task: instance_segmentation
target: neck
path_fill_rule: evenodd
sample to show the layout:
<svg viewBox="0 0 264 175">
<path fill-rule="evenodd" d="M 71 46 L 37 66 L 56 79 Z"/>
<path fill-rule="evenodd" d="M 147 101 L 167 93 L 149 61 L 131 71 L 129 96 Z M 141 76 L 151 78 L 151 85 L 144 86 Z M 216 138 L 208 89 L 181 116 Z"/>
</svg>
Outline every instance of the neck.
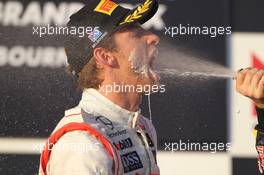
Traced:
<svg viewBox="0 0 264 175">
<path fill-rule="evenodd" d="M 108 83 L 103 82 L 100 87 L 104 87 L 97 90 L 104 96 L 110 100 L 117 105 L 129 111 L 130 111 L 134 112 L 138 110 L 142 99 L 142 95 L 136 92 L 122 92 L 118 91 L 116 92 L 110 91 L 112 92 L 106 92 L 107 88 L 106 87 L 110 85 L 112 85 L 112 89 L 114 88 L 113 85 L 114 87 L 113 83 L 106 84 Z"/>
</svg>

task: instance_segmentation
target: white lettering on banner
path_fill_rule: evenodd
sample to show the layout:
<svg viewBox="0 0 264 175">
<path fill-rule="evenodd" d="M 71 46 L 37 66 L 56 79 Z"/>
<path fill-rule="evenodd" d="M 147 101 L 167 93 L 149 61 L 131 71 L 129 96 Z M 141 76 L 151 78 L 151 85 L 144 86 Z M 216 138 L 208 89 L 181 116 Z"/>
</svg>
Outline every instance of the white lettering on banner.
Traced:
<svg viewBox="0 0 264 175">
<path fill-rule="evenodd" d="M 50 22 L 61 25 L 64 24 L 65 20 L 67 19 L 65 15 L 67 10 L 67 4 L 65 3 L 61 3 L 58 8 L 57 8 L 55 4 L 51 2 L 47 2 L 43 9 L 43 13 L 48 15 L 43 16 L 43 21 L 45 24 L 49 24 Z M 55 14 L 57 15 L 54 15 Z"/>
<path fill-rule="evenodd" d="M 40 3 L 36 1 L 33 1 L 29 3 L 25 8 L 22 3 L 18 1 L 9 1 L 5 3 L 1 2 L 0 3 L 0 23 L 4 26 L 20 26 L 33 25 L 37 26 L 50 24 L 54 23 L 60 25 L 64 25 L 68 20 L 70 15 L 74 13 L 80 9 L 83 5 L 82 3 L 73 2 L 71 3 L 65 3 L 65 2 L 58 4 L 58 6 L 57 7 L 55 3 L 51 2 L 44 3 L 43 8 L 42 10 Z"/>
<path fill-rule="evenodd" d="M 2 9 L 0 13 L 2 14 L 0 16 L 2 17 L 1 20 L 4 26 L 5 25 L 15 25 L 19 24 L 19 17 L 23 9 L 23 5 L 20 3 L 16 1 L 6 2 L 5 7 L 1 2 Z"/>
<path fill-rule="evenodd" d="M 27 8 L 22 17 L 21 21 L 21 25 L 26 25 L 30 24 L 37 25 L 37 26 L 41 25 L 41 20 L 42 22 L 41 15 L 41 8 L 39 3 L 37 2 L 31 2 L 27 7 Z"/>
<path fill-rule="evenodd" d="M 24 61 L 23 58 L 25 58 L 25 52 L 23 48 L 21 47 L 15 47 L 11 50 L 10 51 L 8 55 L 10 65 L 15 66 L 13 67 L 18 67 L 22 66 Z"/>
<path fill-rule="evenodd" d="M 61 48 L 49 47 L 33 47 L 15 46 L 11 48 L 10 49 L 4 46 L 0 46 L 0 66 L 4 66 L 8 65 L 14 67 L 20 67 L 25 65 L 26 66 L 34 68 L 35 67 L 47 67 L 54 68 L 63 67 L 67 65 L 66 60 L 66 56 L 64 50 L 64 48 L 60 47 Z"/>
<path fill-rule="evenodd" d="M 22 2 L 16 1 L 9 1 L 5 3 L 0 2 L 0 23 L 4 26 L 24 26 L 29 25 L 40 26 L 44 26 L 50 24 L 64 25 L 69 20 L 69 16 L 79 10 L 85 4 L 74 2 L 69 3 L 63 2 L 57 5 L 53 2 L 47 2 L 43 4 L 43 9 L 39 2 L 35 1 L 29 2 L 28 6 L 24 6 Z M 165 12 L 166 12 L 167 8 L 165 4 L 160 4 L 159 8 L 157 12 L 154 17 L 144 24 L 144 27 L 148 29 L 152 27 L 157 30 L 163 30 L 165 26 L 165 23 L 162 17 Z M 120 4 L 131 9 L 136 6 L 129 4 Z"/>
</svg>

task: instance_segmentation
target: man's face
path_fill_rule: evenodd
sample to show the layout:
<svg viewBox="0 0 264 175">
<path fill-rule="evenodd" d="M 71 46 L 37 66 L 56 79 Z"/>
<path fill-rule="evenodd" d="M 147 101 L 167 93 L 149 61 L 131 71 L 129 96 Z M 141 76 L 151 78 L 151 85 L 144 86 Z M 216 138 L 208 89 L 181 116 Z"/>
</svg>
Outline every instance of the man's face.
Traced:
<svg viewBox="0 0 264 175">
<path fill-rule="evenodd" d="M 119 68 L 117 71 L 117 75 L 119 75 L 120 80 L 126 84 L 133 85 L 139 85 L 143 86 L 148 85 L 152 86 L 153 85 L 159 85 L 159 78 L 158 74 L 154 71 L 154 60 L 157 55 L 157 49 L 156 47 L 159 41 L 159 37 L 137 25 L 134 26 L 129 28 L 129 29 L 122 32 L 119 32 L 114 35 L 117 48 L 116 52 L 113 53 L 117 59 L 119 64 Z"/>
</svg>

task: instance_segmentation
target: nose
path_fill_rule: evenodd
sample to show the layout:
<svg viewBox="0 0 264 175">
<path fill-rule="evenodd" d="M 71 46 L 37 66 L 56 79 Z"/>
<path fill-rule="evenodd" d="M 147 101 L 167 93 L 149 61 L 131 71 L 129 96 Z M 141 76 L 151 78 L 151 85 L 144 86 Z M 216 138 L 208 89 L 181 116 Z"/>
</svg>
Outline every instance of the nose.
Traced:
<svg viewBox="0 0 264 175">
<path fill-rule="evenodd" d="M 149 33 L 150 34 L 146 35 L 146 38 L 147 44 L 156 46 L 159 42 L 160 39 L 159 36 L 155 35 L 157 34 Z"/>
</svg>

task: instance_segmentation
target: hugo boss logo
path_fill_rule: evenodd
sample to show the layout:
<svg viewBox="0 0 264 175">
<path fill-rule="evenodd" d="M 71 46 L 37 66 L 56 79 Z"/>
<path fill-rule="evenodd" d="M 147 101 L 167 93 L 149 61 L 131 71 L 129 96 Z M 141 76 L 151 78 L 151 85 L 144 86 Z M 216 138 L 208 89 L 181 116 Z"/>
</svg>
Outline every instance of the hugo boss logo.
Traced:
<svg viewBox="0 0 264 175">
<path fill-rule="evenodd" d="M 126 154 L 121 155 L 122 165 L 123 165 L 124 173 L 130 172 L 137 169 L 143 168 L 143 165 L 137 152 L 135 151 L 131 152 L 130 152 Z"/>
<path fill-rule="evenodd" d="M 112 130 L 114 129 L 114 125 L 113 125 L 112 121 L 111 121 L 107 118 L 102 116 L 98 116 L 97 118 L 96 116 L 96 121 L 99 121 L 100 122 Z"/>
<path fill-rule="evenodd" d="M 118 151 L 123 150 L 134 146 L 133 145 L 131 138 L 127 138 L 122 140 L 121 140 L 117 142 L 113 142 L 113 143 L 117 150 L 120 150 Z"/>
</svg>

